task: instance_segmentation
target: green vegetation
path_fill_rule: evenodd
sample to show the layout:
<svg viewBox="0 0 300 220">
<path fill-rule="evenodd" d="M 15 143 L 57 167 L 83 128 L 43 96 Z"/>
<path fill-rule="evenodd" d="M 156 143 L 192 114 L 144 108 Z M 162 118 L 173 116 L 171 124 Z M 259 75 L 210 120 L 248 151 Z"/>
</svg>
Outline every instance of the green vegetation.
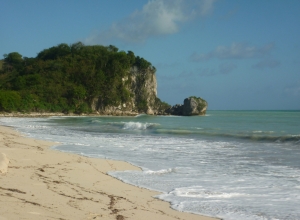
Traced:
<svg viewBox="0 0 300 220">
<path fill-rule="evenodd" d="M 79 42 L 71 45 L 65 44 L 60 44 L 42 51 L 34 58 L 23 57 L 19 52 L 14 52 L 4 55 L 4 60 L 0 60 L 0 111 L 16 111 L 29 112 L 36 111 L 43 112 L 88 113 L 92 111 L 91 106 L 95 98 L 99 98 L 102 106 L 112 105 L 116 106 L 129 100 L 132 95 L 128 85 L 130 82 L 130 67 L 136 66 L 140 69 L 145 70 L 149 68 L 155 71 L 151 63 L 129 51 L 128 52 L 120 51 L 116 47 L 111 45 L 107 47 L 99 45 L 91 46 L 87 46 Z M 144 109 L 147 104 L 142 102 L 138 104 L 138 109 Z"/>
<path fill-rule="evenodd" d="M 3 109 L 5 111 L 13 111 L 18 109 L 20 105 L 21 99 L 21 97 L 17 92 L 13 91 L 0 91 L 0 109 Z"/>
<path fill-rule="evenodd" d="M 207 106 L 207 102 L 203 99 L 201 97 L 191 96 L 188 98 L 194 98 L 197 102 L 198 104 L 197 109 L 199 112 L 203 111 L 201 110 Z"/>
<path fill-rule="evenodd" d="M 162 101 L 157 97 L 156 96 L 155 103 L 156 108 L 157 106 L 158 112 L 163 112 L 164 114 L 165 110 L 166 110 L 170 108 L 172 108 L 170 107 L 172 106 L 167 103 L 163 101 Z"/>
</svg>

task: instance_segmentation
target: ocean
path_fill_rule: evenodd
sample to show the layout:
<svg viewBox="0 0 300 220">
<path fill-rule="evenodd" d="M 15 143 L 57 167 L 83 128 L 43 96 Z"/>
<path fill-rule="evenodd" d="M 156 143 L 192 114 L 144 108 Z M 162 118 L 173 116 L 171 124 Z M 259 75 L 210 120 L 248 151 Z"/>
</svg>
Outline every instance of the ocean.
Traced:
<svg viewBox="0 0 300 220">
<path fill-rule="evenodd" d="M 159 191 L 157 198 L 170 202 L 172 209 L 217 217 L 227 220 L 300 220 L 300 111 L 208 111 L 206 116 L 179 117 L 175 116 L 157 116 L 139 115 L 135 117 L 114 117 L 110 116 L 96 117 L 60 117 L 38 118 L 0 118 L 0 124 L 14 127 L 25 135 L 39 139 L 54 141 L 62 143 L 52 148 L 60 151 L 73 153 L 89 157 L 104 158 L 126 161 L 141 168 L 143 171 L 126 171 L 110 172 L 109 174 L 127 183 L 142 187 Z"/>
</svg>

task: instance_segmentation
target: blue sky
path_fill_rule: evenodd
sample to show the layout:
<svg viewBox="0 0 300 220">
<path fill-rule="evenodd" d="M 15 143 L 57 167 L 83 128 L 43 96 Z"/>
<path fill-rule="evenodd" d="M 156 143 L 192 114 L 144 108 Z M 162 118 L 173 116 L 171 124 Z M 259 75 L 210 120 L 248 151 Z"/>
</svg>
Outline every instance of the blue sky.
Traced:
<svg viewBox="0 0 300 220">
<path fill-rule="evenodd" d="M 300 0 L 294 0 L 150 0 L 91 0 L 87 1 L 71 0 L 51 0 L 46 1 L 36 0 L 0 0 L 0 56 L 12 52 L 17 52 L 27 57 L 34 57 L 42 50 L 61 43 L 71 44 L 80 41 L 88 45 L 95 44 L 108 45 L 112 44 L 125 51 L 131 50 L 137 55 L 143 57 L 152 63 L 157 69 L 158 97 L 171 104 L 182 103 L 184 98 L 191 96 L 199 96 L 207 100 L 210 110 L 300 110 Z"/>
</svg>

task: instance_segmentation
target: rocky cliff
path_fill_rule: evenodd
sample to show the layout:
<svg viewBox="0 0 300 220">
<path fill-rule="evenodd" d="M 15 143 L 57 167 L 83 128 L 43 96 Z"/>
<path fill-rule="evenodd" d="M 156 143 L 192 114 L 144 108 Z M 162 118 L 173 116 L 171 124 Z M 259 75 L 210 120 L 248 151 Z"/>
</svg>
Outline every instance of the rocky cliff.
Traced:
<svg viewBox="0 0 300 220">
<path fill-rule="evenodd" d="M 184 104 L 177 104 L 173 106 L 165 111 L 167 114 L 176 115 L 188 116 L 199 115 L 205 115 L 208 104 L 207 103 L 205 100 L 199 97 L 191 96 L 191 97 L 184 99 Z"/>
<path fill-rule="evenodd" d="M 205 115 L 207 107 L 207 102 L 203 99 L 199 97 L 192 96 L 185 99 L 183 104 L 178 104 L 171 107 L 171 106 L 166 103 L 162 102 L 157 96 L 157 84 L 155 72 L 155 68 L 149 66 L 147 69 L 143 69 L 133 66 L 128 72 L 127 76 L 122 79 L 124 87 L 127 89 L 130 95 L 130 99 L 128 101 L 120 103 L 117 105 L 105 105 L 101 102 L 102 98 L 100 97 L 95 98 L 91 106 L 92 110 L 97 113 L 103 115 L 135 115 L 143 113 L 151 115 L 180 115 L 184 116 L 201 115 Z"/>
<path fill-rule="evenodd" d="M 152 66 L 145 69 L 139 68 L 136 66 L 132 66 L 127 75 L 122 80 L 124 85 L 128 92 L 130 97 L 128 101 L 120 103 L 117 105 L 106 105 L 106 106 L 101 103 L 101 97 L 95 98 L 91 106 L 92 110 L 105 115 L 136 115 L 142 113 L 151 114 L 149 115 L 159 114 L 163 111 L 161 106 L 162 102 L 157 98 L 157 83 L 156 79 L 155 70 Z"/>
</svg>

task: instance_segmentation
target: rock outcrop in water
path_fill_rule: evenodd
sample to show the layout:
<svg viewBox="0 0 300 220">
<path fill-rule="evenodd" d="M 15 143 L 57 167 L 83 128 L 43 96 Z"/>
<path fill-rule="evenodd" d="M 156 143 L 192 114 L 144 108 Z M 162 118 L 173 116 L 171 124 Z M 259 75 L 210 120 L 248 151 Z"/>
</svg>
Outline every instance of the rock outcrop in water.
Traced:
<svg viewBox="0 0 300 220">
<path fill-rule="evenodd" d="M 191 96 L 191 97 L 184 99 L 184 103 L 183 105 L 177 104 L 173 106 L 165 111 L 167 114 L 183 116 L 203 115 L 205 115 L 207 107 L 207 102 L 203 99 L 199 97 Z"/>
<path fill-rule="evenodd" d="M 183 114 L 184 116 L 199 115 L 204 115 L 206 112 L 207 106 L 207 102 L 201 98 L 193 97 L 189 97 L 184 100 L 183 110 Z"/>
</svg>

